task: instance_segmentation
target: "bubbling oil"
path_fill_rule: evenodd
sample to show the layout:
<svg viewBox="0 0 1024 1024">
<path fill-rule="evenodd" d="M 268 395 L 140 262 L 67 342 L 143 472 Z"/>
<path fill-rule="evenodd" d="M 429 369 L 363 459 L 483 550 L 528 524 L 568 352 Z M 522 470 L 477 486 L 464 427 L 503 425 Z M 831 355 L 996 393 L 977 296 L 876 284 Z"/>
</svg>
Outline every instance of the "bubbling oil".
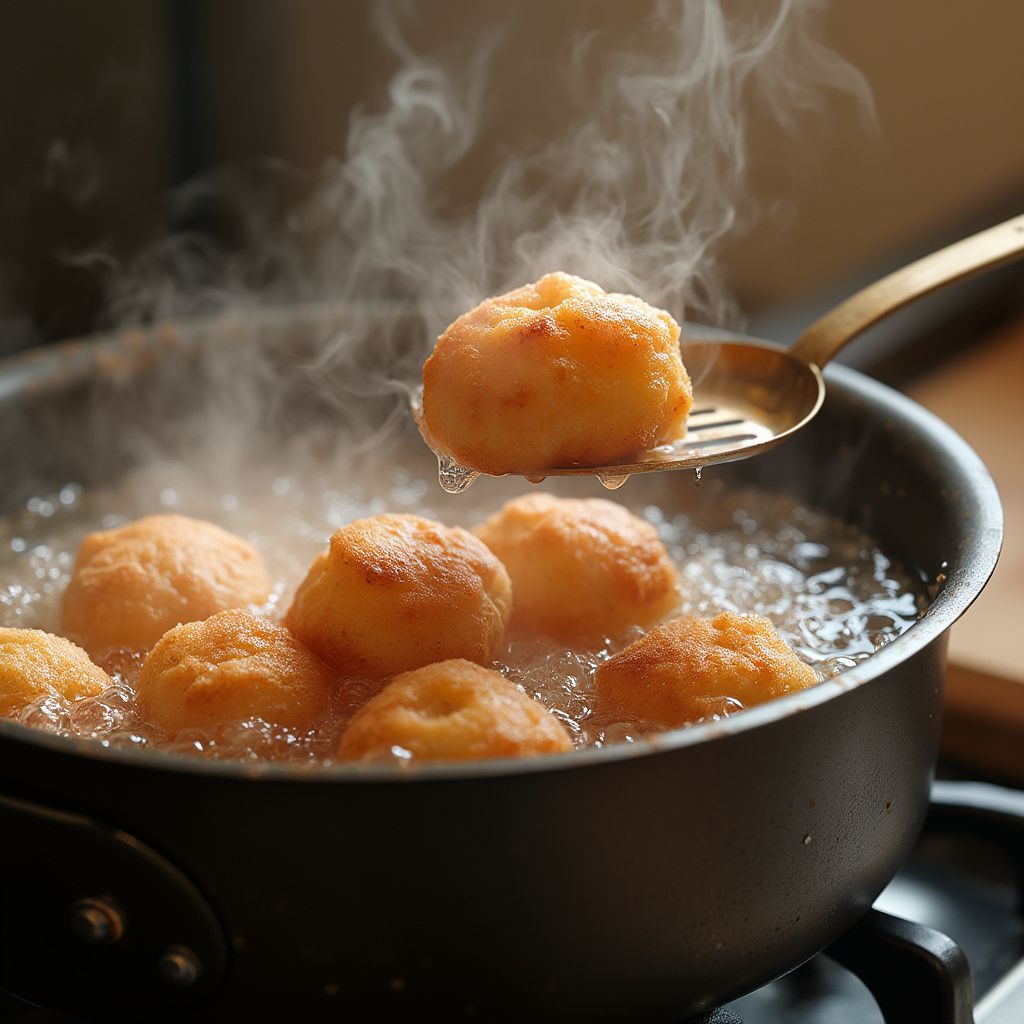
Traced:
<svg viewBox="0 0 1024 1024">
<path fill-rule="evenodd" d="M 495 480 L 488 492 L 452 499 L 438 493 L 429 473 L 395 466 L 369 484 L 341 486 L 329 468 L 298 471 L 271 463 L 248 467 L 226 487 L 224 482 L 198 477 L 180 464 L 153 465 L 106 489 L 85 492 L 74 483 L 30 500 L 17 514 L 0 522 L 0 625 L 59 632 L 61 595 L 69 580 L 76 549 L 87 532 L 112 527 L 146 514 L 171 511 L 208 519 L 243 537 L 263 553 L 275 585 L 262 613 L 280 619 L 312 559 L 324 548 L 331 533 L 356 518 L 388 512 L 412 512 L 466 527 L 481 520 L 525 485 Z M 928 606 L 927 585 L 893 561 L 860 529 L 805 507 L 790 498 L 748 489 L 729 489 L 704 482 L 697 507 L 677 512 L 671 489 L 623 491 L 622 503 L 656 527 L 679 571 L 681 596 L 677 612 L 710 616 L 724 609 L 767 616 L 794 650 L 825 680 L 855 665 L 910 627 Z M 110 651 L 100 662 L 115 681 L 103 694 L 68 705 L 56 699 L 37 700 L 16 717 L 23 724 L 112 746 L 151 748 L 247 761 L 282 760 L 312 765 L 329 763 L 345 724 L 381 684 L 355 678 L 338 687 L 326 716 L 310 731 L 298 734 L 255 719 L 211 732 L 195 732 L 170 739 L 137 714 L 134 685 L 144 656 L 138 651 Z M 594 707 L 594 676 L 601 663 L 643 634 L 638 627 L 589 647 L 569 649 L 548 639 L 512 635 L 495 667 L 558 716 L 579 748 L 636 741 L 657 730 L 650 722 L 606 720 Z M 582 482 L 562 480 L 551 489 L 578 493 Z M 732 701 L 724 714 L 742 711 L 739 701 Z M 395 762 L 406 763 L 405 751 L 394 750 Z"/>
</svg>

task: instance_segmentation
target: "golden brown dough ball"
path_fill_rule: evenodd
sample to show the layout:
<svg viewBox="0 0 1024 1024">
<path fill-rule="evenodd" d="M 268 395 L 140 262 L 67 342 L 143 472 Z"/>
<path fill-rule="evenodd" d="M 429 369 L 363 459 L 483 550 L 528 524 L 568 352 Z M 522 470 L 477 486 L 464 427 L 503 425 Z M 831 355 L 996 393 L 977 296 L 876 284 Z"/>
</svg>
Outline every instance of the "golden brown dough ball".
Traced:
<svg viewBox="0 0 1024 1024">
<path fill-rule="evenodd" d="M 393 747 L 401 747 L 420 760 L 464 760 L 527 756 L 571 750 L 572 743 L 563 725 L 542 704 L 523 693 L 499 673 L 459 658 L 429 665 L 398 676 L 357 712 L 340 740 L 338 757 L 351 760 L 387 756 Z"/>
<path fill-rule="evenodd" d="M 414 515 L 380 515 L 356 521 L 333 534 L 328 551 L 315 559 L 286 616 L 286 626 L 323 659 L 345 675 L 381 678 L 456 656 L 478 662 L 492 661 L 503 645 L 512 602 L 511 584 L 505 569 L 483 543 L 469 533 Z"/>
<path fill-rule="evenodd" d="M 154 515 L 108 530 L 89 534 L 82 542 L 63 602 L 63 631 L 77 640 L 96 658 L 112 648 L 148 649 L 176 624 L 204 619 L 222 610 L 265 602 L 272 586 L 260 555 L 245 541 L 208 522 L 177 515 Z"/>
<path fill-rule="evenodd" d="M 680 359 L 678 323 L 669 315 L 633 296 L 604 292 L 597 284 L 563 273 L 553 273 L 521 288 L 490 299 L 457 319 L 440 337 L 423 370 L 423 416 L 429 443 L 461 464 L 489 474 L 532 473 L 553 467 L 606 465 L 682 436 L 692 400 L 691 383 Z"/>
<path fill-rule="evenodd" d="M 330 669 L 280 625 L 247 610 L 235 609 L 217 613 L 204 621 L 181 624 L 164 635 L 148 655 L 141 670 L 137 689 L 139 714 L 172 737 L 183 731 L 209 729 L 258 717 L 270 723 L 296 731 L 309 730 L 326 711 L 334 676 Z"/>
<path fill-rule="evenodd" d="M 676 570 L 654 526 L 617 504 L 603 499 L 571 500 L 538 493 L 513 500 L 474 530 L 505 566 L 511 578 L 515 595 L 513 626 L 529 631 L 542 633 L 570 643 L 596 641 L 635 625 L 649 625 L 667 614 L 678 602 Z"/>
<path fill-rule="evenodd" d="M 112 683 L 110 677 L 90 660 L 86 652 L 65 638 L 34 629 L 0 628 L 0 717 L 12 715 L 39 698 L 53 696 L 71 701 L 99 694 Z"/>
<path fill-rule="evenodd" d="M 724 611 L 712 619 L 684 615 L 653 630 L 604 663 L 596 673 L 596 686 L 605 713 L 672 728 L 724 710 L 730 699 L 748 707 L 815 684 L 818 680 L 812 668 L 800 660 L 779 636 L 771 622 L 763 617 Z"/>
</svg>

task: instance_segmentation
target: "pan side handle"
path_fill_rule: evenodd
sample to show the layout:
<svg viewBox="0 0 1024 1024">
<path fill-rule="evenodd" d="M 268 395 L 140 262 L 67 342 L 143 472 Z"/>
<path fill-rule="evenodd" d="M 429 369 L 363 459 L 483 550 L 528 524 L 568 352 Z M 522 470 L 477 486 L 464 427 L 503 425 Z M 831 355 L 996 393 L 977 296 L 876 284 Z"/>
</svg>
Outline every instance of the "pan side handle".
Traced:
<svg viewBox="0 0 1024 1024">
<path fill-rule="evenodd" d="M 3 897 L 0 903 L 0 986 L 19 998 L 53 1012 L 100 1019 L 142 1019 L 193 1010 L 209 1002 L 220 988 L 226 966 L 226 948 L 220 923 L 198 889 L 172 864 L 134 837 L 82 817 L 0 795 L 0 876 L 3 880 Z"/>
</svg>

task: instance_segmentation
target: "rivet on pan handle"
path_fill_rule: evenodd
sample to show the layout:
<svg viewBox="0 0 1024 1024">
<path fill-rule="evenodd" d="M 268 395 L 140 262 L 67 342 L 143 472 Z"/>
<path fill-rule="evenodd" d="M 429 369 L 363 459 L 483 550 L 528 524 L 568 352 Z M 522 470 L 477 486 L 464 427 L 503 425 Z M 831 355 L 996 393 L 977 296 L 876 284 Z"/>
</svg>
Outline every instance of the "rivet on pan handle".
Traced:
<svg viewBox="0 0 1024 1024">
<path fill-rule="evenodd" d="M 222 929 L 205 899 L 181 871 L 133 836 L 104 827 L 87 818 L 0 796 L 0 878 L 4 879 L 4 898 L 0 908 L 0 987 L 36 1005 L 55 1012 L 96 1019 L 146 1019 L 151 1016 L 196 1009 L 212 1000 L 224 975 L 226 954 Z"/>
</svg>

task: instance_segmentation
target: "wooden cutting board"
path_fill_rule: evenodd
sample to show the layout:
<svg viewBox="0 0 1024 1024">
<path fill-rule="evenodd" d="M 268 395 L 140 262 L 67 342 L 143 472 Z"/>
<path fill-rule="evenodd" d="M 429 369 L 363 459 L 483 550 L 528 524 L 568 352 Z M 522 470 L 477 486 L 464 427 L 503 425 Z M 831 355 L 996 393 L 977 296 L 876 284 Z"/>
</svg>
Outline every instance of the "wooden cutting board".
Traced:
<svg viewBox="0 0 1024 1024">
<path fill-rule="evenodd" d="M 952 631 L 943 734 L 943 755 L 971 770 L 982 771 L 1015 783 L 1024 783 L 1024 322 L 1017 323 L 909 387 L 908 394 L 949 423 L 972 445 L 986 463 L 1000 491 L 1005 515 L 1005 541 L 999 564 L 987 588 Z"/>
</svg>

